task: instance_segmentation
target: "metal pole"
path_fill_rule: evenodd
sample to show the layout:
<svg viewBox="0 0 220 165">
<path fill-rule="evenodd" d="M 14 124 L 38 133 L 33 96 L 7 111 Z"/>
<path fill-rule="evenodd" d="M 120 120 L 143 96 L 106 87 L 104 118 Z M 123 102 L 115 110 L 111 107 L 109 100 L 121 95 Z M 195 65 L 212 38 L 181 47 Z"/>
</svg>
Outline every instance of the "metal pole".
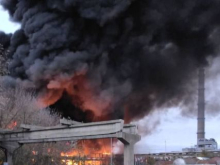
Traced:
<svg viewBox="0 0 220 165">
<path fill-rule="evenodd" d="M 166 152 L 166 139 L 165 141 L 165 154 Z"/>
<path fill-rule="evenodd" d="M 166 139 L 165 141 L 165 161 L 166 159 Z"/>
<path fill-rule="evenodd" d="M 112 150 L 112 137 L 111 140 L 111 154 L 110 165 L 113 165 L 113 161 L 112 154 L 113 153 Z"/>
</svg>

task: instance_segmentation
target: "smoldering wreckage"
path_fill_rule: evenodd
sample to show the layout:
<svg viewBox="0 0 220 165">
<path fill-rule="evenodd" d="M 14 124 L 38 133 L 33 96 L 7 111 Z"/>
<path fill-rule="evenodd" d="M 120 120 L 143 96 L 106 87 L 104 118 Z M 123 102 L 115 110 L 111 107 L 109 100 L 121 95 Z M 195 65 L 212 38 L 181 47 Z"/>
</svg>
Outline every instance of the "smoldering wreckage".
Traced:
<svg viewBox="0 0 220 165">
<path fill-rule="evenodd" d="M 36 90 L 40 102 L 46 107 L 48 106 L 60 113 L 63 117 L 82 122 L 90 122 L 117 119 L 124 119 L 126 123 L 141 119 L 155 109 L 177 106 L 181 103 L 189 107 L 194 93 L 191 84 L 199 66 L 205 67 L 209 65 L 207 58 L 215 58 L 219 52 L 220 22 L 219 18 L 220 12 L 218 8 L 220 4 L 219 0 L 194 0 L 168 0 L 164 1 L 158 0 L 83 0 L 43 0 L 37 1 L 19 0 L 2 0 L 1 4 L 10 14 L 12 21 L 20 23 L 22 27 L 13 34 L 6 34 L 0 31 L 0 43 L 10 51 L 10 62 L 9 66 L 10 74 L 3 79 L 11 89 L 19 83 L 29 89 Z"/>
</svg>

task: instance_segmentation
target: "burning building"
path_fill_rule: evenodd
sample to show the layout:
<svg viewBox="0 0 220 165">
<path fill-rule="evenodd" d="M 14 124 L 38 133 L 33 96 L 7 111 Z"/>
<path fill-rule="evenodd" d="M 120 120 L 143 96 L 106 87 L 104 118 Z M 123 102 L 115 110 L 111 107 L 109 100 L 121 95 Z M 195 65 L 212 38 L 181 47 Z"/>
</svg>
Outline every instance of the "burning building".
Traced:
<svg viewBox="0 0 220 165">
<path fill-rule="evenodd" d="M 112 139 L 101 139 L 97 140 L 85 140 L 79 141 L 75 144 L 77 144 L 73 149 L 66 152 L 63 152 L 61 153 L 62 161 L 65 165 L 74 165 L 74 163 L 78 165 L 87 165 L 91 164 L 98 165 L 106 165 L 110 164 L 113 152 L 112 151 Z"/>
</svg>

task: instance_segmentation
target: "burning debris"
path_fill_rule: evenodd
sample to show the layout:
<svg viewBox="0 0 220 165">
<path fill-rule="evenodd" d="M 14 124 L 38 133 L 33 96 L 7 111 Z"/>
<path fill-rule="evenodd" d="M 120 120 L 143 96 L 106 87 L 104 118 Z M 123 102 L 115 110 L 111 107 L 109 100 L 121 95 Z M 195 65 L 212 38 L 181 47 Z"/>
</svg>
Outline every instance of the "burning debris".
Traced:
<svg viewBox="0 0 220 165">
<path fill-rule="evenodd" d="M 11 75 L 16 81 L 21 82 L 28 88 L 34 88 L 38 91 L 41 104 L 55 108 L 65 117 L 70 117 L 75 120 L 82 121 L 90 121 L 123 118 L 128 122 L 134 119 L 141 118 L 156 107 L 163 107 L 177 105 L 182 101 L 187 104 L 191 93 L 190 82 L 198 65 L 207 65 L 207 56 L 214 56 L 218 39 L 215 34 L 219 29 L 219 16 L 220 12 L 218 8 L 220 2 L 216 0 L 201 0 L 197 1 L 185 0 L 170 0 L 166 1 L 152 0 L 145 1 L 131 0 L 124 1 L 118 0 L 107 0 L 103 1 L 97 0 L 69 0 L 61 1 L 43 0 L 39 1 L 19 0 L 2 0 L 2 5 L 9 11 L 12 20 L 21 23 L 21 29 L 9 36 L 4 35 L 3 45 L 10 48 L 12 60 L 10 66 Z"/>
<path fill-rule="evenodd" d="M 111 147 L 109 139 L 98 139 L 100 140 L 90 141 L 88 140 L 78 141 L 75 147 L 71 150 L 64 153 L 64 152 L 61 153 L 61 157 L 64 159 L 61 161 L 67 165 L 74 165 L 74 164 L 78 165 L 83 164 L 87 165 L 91 164 L 100 165 L 106 165 L 110 164 L 111 155 L 110 150 L 111 152 L 110 145 Z"/>
</svg>

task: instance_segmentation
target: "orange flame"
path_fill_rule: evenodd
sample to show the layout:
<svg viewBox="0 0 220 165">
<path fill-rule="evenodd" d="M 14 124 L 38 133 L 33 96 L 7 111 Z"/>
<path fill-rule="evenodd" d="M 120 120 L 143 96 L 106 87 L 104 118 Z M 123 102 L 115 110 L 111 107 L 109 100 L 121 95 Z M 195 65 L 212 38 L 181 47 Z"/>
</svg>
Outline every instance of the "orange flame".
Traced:
<svg viewBox="0 0 220 165">
<path fill-rule="evenodd" d="M 7 128 L 10 129 L 15 129 L 13 128 L 17 127 L 17 121 L 13 121 L 9 124 L 8 124 Z"/>
<path fill-rule="evenodd" d="M 72 99 L 72 103 L 83 110 L 87 110 L 87 109 L 91 110 L 98 116 L 100 116 L 107 109 L 111 108 L 111 106 L 113 102 L 113 98 L 107 95 L 101 95 L 97 87 L 92 86 L 92 85 L 88 80 L 85 75 L 77 75 L 70 78 L 59 78 L 56 80 L 51 80 L 47 86 L 47 90 L 45 91 L 44 95 L 39 98 L 40 103 L 45 107 L 53 104 L 61 98 L 64 91 L 66 91 L 68 94 Z"/>
<path fill-rule="evenodd" d="M 74 161 L 72 161 L 73 158 L 84 157 L 90 158 L 90 159 L 94 160 L 92 161 L 91 162 L 88 158 L 85 163 L 86 165 L 93 164 L 95 163 L 93 161 L 95 161 L 96 163 L 96 165 L 101 165 L 100 159 L 96 159 L 99 158 L 110 157 L 111 155 L 111 151 L 110 140 L 108 139 L 100 139 L 98 140 L 93 140 L 79 141 L 81 142 L 81 146 L 78 147 L 80 148 L 74 148 L 71 150 L 67 152 L 61 152 L 61 157 L 65 157 L 67 159 L 64 159 L 61 161 L 65 163 L 65 165 L 73 165 L 78 164 L 76 163 L 74 164 Z"/>
<path fill-rule="evenodd" d="M 72 150 L 65 153 L 64 154 L 62 151 L 61 156 L 71 156 L 86 155 L 90 155 L 99 153 L 102 154 L 106 155 L 110 154 L 111 148 L 110 139 L 100 139 L 96 140 L 84 140 L 80 141 L 78 145 L 80 147 L 73 148 Z"/>
<path fill-rule="evenodd" d="M 38 152 L 33 150 L 32 153 L 33 155 L 37 155 L 38 153 Z"/>
<path fill-rule="evenodd" d="M 81 72 L 71 77 L 57 77 L 52 80 L 48 83 L 47 88 L 44 93 L 44 94 L 40 96 L 39 100 L 41 104 L 46 107 L 55 103 L 61 98 L 65 91 L 70 97 L 73 105 L 83 110 L 89 110 L 93 111 L 96 116 L 101 116 L 107 110 L 111 109 L 114 102 L 114 98 L 113 98 L 107 94 L 103 94 L 99 89 L 99 87 L 97 87 L 91 82 L 88 79 L 85 72 Z M 77 148 L 71 150 L 67 152 L 60 152 L 61 157 L 66 158 L 61 161 L 66 165 L 81 165 L 67 158 L 70 158 L 76 156 L 87 156 L 98 153 L 107 156 L 111 155 L 110 139 L 104 140 L 96 140 L 94 146 L 94 141 L 80 141 L 83 143 L 81 148 L 75 149 Z M 94 163 L 88 160 L 86 165 Z"/>
</svg>

